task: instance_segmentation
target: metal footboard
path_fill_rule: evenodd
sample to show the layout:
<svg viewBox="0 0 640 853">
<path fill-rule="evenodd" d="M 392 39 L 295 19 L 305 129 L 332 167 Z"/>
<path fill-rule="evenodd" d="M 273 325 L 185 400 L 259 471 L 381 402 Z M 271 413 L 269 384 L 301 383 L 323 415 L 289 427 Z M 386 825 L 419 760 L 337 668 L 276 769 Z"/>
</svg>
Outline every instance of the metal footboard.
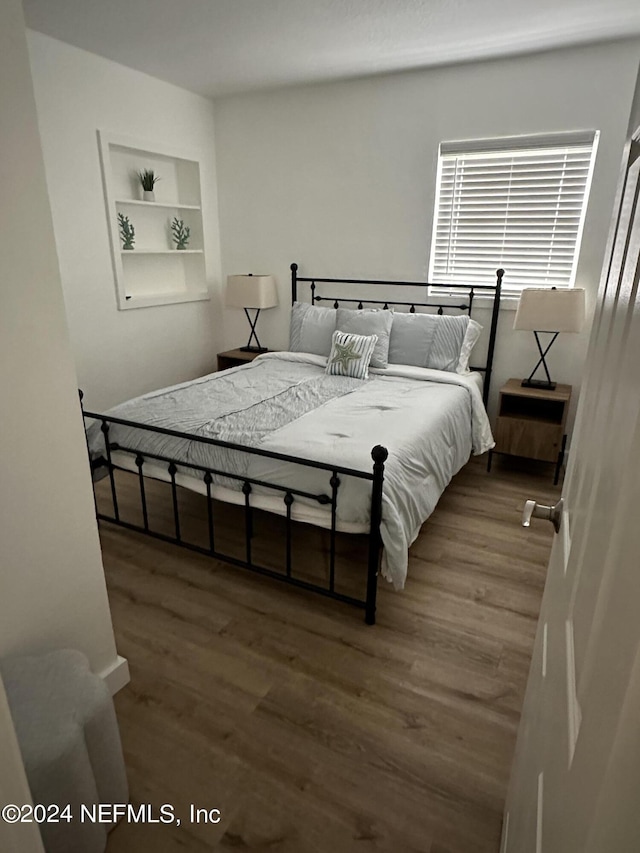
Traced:
<svg viewBox="0 0 640 853">
<path fill-rule="evenodd" d="M 105 467 L 108 474 L 112 513 L 99 511 L 96 496 L 96 513 L 99 520 L 120 526 L 289 584 L 364 609 L 366 624 L 375 624 L 377 585 L 381 548 L 380 528 L 382 513 L 382 493 L 387 449 L 378 445 L 371 450 L 372 470 L 367 472 L 296 457 L 169 429 L 151 426 L 108 415 L 83 410 L 84 418 L 98 421 L 104 442 L 104 456 L 92 462 L 92 468 Z M 328 493 L 315 493 L 207 466 L 175 459 L 111 441 L 110 434 L 112 425 L 118 425 L 245 453 L 325 471 L 329 474 Z M 371 482 L 371 505 L 367 547 L 368 553 L 365 598 L 359 598 L 336 590 L 336 552 L 337 512 L 341 480 L 345 475 Z M 296 576 L 292 550 L 293 506 L 300 497 L 326 507 L 330 513 L 328 583 L 324 586 Z M 252 549 L 254 526 L 252 497 L 256 486 L 282 496 L 285 533 L 282 551 L 283 571 L 277 571 L 256 561 Z M 223 551 L 218 544 L 212 487 L 218 477 L 236 481 L 244 498 L 244 559 Z M 181 523 L 176 476 L 184 468 L 204 483 L 207 503 L 206 534 L 207 548 L 186 540 Z M 153 529 L 150 524 L 145 469 L 147 462 L 163 467 L 167 474 L 170 486 L 173 521 L 173 535 Z M 114 462 L 113 455 L 116 450 L 130 454 L 137 470 L 142 525 L 124 520 L 121 515 L 115 471 L 119 470 L 132 472 Z"/>
</svg>

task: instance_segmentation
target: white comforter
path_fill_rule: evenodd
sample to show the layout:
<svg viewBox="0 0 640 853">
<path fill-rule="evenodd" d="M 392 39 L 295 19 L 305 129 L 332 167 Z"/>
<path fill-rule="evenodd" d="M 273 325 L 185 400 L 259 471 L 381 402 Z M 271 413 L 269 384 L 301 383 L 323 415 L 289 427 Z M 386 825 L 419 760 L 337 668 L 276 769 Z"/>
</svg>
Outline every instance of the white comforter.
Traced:
<svg viewBox="0 0 640 853">
<path fill-rule="evenodd" d="M 408 549 L 454 474 L 466 463 L 471 453 L 483 453 L 494 444 L 476 377 L 393 364 L 385 370 L 372 370 L 368 382 L 352 382 L 349 389 L 319 404 L 280 426 L 276 416 L 273 428 L 259 431 L 259 448 L 364 471 L 372 471 L 371 449 L 379 443 L 390 451 L 385 468 L 381 533 L 384 549 L 382 573 L 398 589 L 403 588 L 407 573 Z M 303 376 L 323 375 L 327 359 L 309 354 L 284 352 L 265 354 L 250 364 L 151 394 L 117 407 L 109 413 L 128 419 L 234 440 L 233 435 L 215 433 L 215 420 L 205 424 L 198 409 L 189 410 L 182 424 L 169 419 L 163 407 L 161 418 L 157 413 L 159 396 L 171 407 L 172 401 L 184 400 L 185 388 L 202 397 L 223 378 L 237 377 L 234 384 L 252 386 L 259 380 L 266 387 L 275 386 L 288 371 Z M 328 472 L 262 457 L 226 452 L 234 471 L 241 455 L 246 476 L 315 493 L 328 492 Z M 339 527 L 348 530 L 365 530 L 369 520 L 371 482 L 345 476 L 341 478 L 337 511 Z M 138 440 L 137 447 L 186 459 L 186 455 L 176 455 L 175 447 L 158 449 Z M 199 456 L 196 460 L 190 450 L 190 461 L 207 464 L 201 454 L 206 452 L 206 445 L 192 446 Z M 230 402 L 224 417 L 225 424 L 234 424 L 235 413 Z M 130 442 L 112 432 L 112 439 L 130 446 Z M 99 434 L 90 438 L 95 450 L 99 451 Z M 156 407 L 155 413 L 145 415 L 144 404 Z M 189 476 L 182 476 L 182 484 L 189 486 Z M 244 433 L 237 442 L 250 443 Z"/>
<path fill-rule="evenodd" d="M 384 548 L 382 573 L 398 589 L 403 588 L 406 579 L 409 548 L 452 477 L 468 460 L 471 453 L 480 454 L 493 447 L 494 443 L 478 384 L 474 377 L 415 367 L 393 365 L 384 370 L 372 370 L 370 380 L 358 391 L 341 397 L 292 422 L 266 438 L 260 447 L 362 470 L 372 470 L 371 448 L 379 443 L 390 451 L 385 470 L 381 532 Z M 340 489 L 338 518 L 352 524 L 368 524 L 371 483 L 344 477 Z M 312 489 L 318 473 L 308 469 L 288 467 L 286 472 L 271 460 L 256 458 L 250 465 L 251 475 L 269 480 L 276 477 L 278 482 Z M 261 357 L 283 360 L 302 360 L 324 370 L 326 358 L 296 353 L 273 353 Z"/>
</svg>

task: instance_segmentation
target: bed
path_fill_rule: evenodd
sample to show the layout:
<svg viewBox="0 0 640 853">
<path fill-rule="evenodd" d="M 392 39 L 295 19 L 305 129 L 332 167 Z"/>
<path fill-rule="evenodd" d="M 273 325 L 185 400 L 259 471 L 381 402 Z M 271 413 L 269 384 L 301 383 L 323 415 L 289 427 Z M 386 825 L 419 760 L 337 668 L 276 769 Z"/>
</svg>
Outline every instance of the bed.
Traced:
<svg viewBox="0 0 640 853">
<path fill-rule="evenodd" d="M 438 309 L 438 315 L 470 315 L 476 295 L 490 295 L 492 307 L 486 363 L 458 373 L 412 364 L 389 363 L 384 367 L 370 367 L 367 379 L 327 374 L 327 357 L 319 351 L 308 353 L 298 340 L 294 351 L 266 353 L 250 363 L 132 399 L 105 413 L 85 412 L 92 468 L 110 479 L 111 511 L 99 511 L 97 518 L 151 535 L 365 609 L 365 622 L 374 624 L 378 573 L 401 590 L 407 577 L 408 549 L 454 474 L 475 454 L 489 450 L 494 445 L 484 405 L 489 391 L 502 276 L 500 269 L 494 285 L 454 286 L 464 299 L 452 306 L 448 297 L 430 298 L 426 283 L 301 277 L 291 264 L 293 313 L 306 314 L 324 302 L 336 312 L 347 303 L 358 307 L 341 315 L 361 320 L 369 307 L 405 311 L 404 324 L 423 307 Z M 301 578 L 292 559 L 292 527 L 300 524 L 325 528 L 329 532 L 327 576 L 321 585 Z M 339 591 L 336 584 L 336 536 L 342 533 L 367 536 L 366 593 L 360 598 Z M 253 553 L 253 515 L 256 510 L 282 515 L 285 521 L 281 571 L 262 565 Z M 242 506 L 245 546 L 242 558 L 222 552 L 216 540 L 215 502 Z M 186 541 L 181 530 L 178 492 L 182 488 L 206 497 L 208 534 L 206 547 Z M 153 531 L 147 506 L 148 478 L 169 483 L 174 515 L 174 535 Z M 128 471 L 138 479 L 142 525 L 121 518 L 115 471 Z M 304 286 L 310 291 L 310 303 L 298 303 L 298 290 Z M 425 300 L 400 298 L 418 287 Z"/>
</svg>

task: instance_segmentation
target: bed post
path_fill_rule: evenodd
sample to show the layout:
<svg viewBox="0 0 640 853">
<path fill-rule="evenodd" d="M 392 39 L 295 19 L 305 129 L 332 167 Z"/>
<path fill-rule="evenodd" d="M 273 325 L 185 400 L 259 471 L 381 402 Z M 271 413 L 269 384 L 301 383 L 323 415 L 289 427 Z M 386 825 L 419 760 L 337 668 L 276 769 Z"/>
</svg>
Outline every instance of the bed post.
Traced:
<svg viewBox="0 0 640 853">
<path fill-rule="evenodd" d="M 297 271 L 298 267 L 297 263 L 293 263 L 290 265 L 291 275 L 291 281 L 292 301 L 292 305 L 297 299 Z"/>
<path fill-rule="evenodd" d="M 501 268 L 496 271 L 496 287 L 494 295 L 494 301 L 491 322 L 489 343 L 487 357 L 487 364 L 483 392 L 483 401 L 486 407 L 488 403 L 494 353 L 501 298 L 501 292 L 502 280 L 505 270 Z"/>
<path fill-rule="evenodd" d="M 367 582 L 365 620 L 368 625 L 375 624 L 377 585 L 377 576 L 379 567 L 381 542 L 380 529 L 382 510 L 382 494 L 385 462 L 388 457 L 388 451 L 384 446 L 377 445 L 371 450 L 371 455 L 374 462 L 373 471 L 369 543 L 368 569 Z"/>
<path fill-rule="evenodd" d="M 93 468 L 91 454 L 87 432 L 86 425 L 84 410 L 84 405 L 83 401 L 84 397 L 83 389 L 78 389 L 82 420 L 88 457 L 91 471 Z M 94 501 L 95 499 L 95 493 L 94 495 Z"/>
<path fill-rule="evenodd" d="M 84 394 L 82 389 L 78 389 L 79 400 L 80 404 L 82 420 L 83 431 L 85 435 L 85 439 L 92 483 L 92 491 L 94 503 L 94 510 L 97 518 L 98 512 L 97 500 L 95 492 L 95 484 L 93 474 L 94 467 L 93 465 L 87 432 L 84 411 L 84 404 L 83 402 Z"/>
</svg>

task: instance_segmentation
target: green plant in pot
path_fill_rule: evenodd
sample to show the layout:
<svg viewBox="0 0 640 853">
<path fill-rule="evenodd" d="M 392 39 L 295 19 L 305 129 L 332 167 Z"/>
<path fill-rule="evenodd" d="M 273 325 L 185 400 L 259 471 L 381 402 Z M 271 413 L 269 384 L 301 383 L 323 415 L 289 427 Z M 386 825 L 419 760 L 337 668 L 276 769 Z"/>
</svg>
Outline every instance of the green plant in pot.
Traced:
<svg viewBox="0 0 640 853">
<path fill-rule="evenodd" d="M 125 250 L 134 250 L 135 232 L 135 228 L 130 222 L 129 217 L 125 216 L 121 213 L 118 214 L 118 219 L 122 244 L 122 248 Z"/>
<path fill-rule="evenodd" d="M 182 250 L 186 249 L 190 236 L 190 227 L 186 225 L 183 220 L 176 217 L 175 216 L 171 223 L 172 238 L 176 245 L 176 250 Z"/>
<path fill-rule="evenodd" d="M 154 189 L 155 185 L 160 179 L 155 173 L 153 169 L 144 169 L 146 170 L 136 172 L 137 175 L 143 190 L 143 200 L 153 202 L 155 199 Z"/>
</svg>

